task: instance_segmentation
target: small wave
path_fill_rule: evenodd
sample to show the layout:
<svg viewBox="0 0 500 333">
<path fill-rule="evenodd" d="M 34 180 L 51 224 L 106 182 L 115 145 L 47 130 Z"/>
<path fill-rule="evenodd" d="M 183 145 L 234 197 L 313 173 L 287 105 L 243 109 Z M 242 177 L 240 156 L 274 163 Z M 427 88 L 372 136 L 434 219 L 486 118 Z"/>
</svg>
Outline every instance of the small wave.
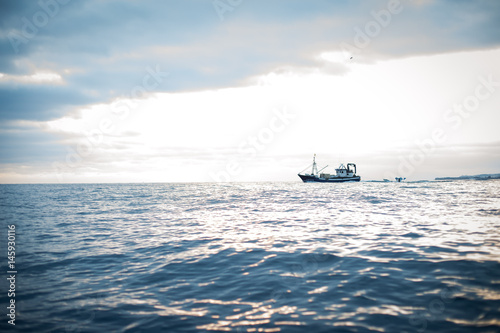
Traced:
<svg viewBox="0 0 500 333">
<path fill-rule="evenodd" d="M 407 233 L 400 236 L 402 237 L 417 238 L 424 237 L 423 235 L 416 233 L 410 232 L 411 233 Z"/>
<path fill-rule="evenodd" d="M 481 214 L 479 215 L 486 215 L 486 216 L 490 215 L 495 216 L 499 216 L 500 214 L 500 209 L 480 209 L 477 211 Z"/>
</svg>

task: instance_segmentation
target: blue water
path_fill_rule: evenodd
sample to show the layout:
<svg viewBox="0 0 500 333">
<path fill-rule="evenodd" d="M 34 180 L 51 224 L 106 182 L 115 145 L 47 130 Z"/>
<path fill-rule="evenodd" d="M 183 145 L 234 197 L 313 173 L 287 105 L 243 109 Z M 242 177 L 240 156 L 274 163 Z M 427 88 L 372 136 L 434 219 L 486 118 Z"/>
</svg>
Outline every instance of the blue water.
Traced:
<svg viewBox="0 0 500 333">
<path fill-rule="evenodd" d="M 218 331 L 239 332 L 500 332 L 500 181 L 455 181 L 457 182 L 308 184 L 298 183 L 169 184 L 0 185 L 1 225 L 1 314 L 0 331 L 49 332 L 200 332 Z M 8 224 L 16 224 L 16 327 L 7 324 L 6 241 Z"/>
</svg>

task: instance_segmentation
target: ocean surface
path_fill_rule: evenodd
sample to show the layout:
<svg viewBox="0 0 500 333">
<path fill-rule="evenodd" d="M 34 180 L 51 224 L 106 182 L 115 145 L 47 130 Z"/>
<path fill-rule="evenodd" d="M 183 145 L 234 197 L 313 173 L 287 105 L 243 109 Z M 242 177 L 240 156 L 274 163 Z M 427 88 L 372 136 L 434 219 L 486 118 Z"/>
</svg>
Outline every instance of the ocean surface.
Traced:
<svg viewBox="0 0 500 333">
<path fill-rule="evenodd" d="M 0 185 L 1 237 L 0 332 L 378 332 L 500 332 L 500 180 L 447 182 L 306 184 L 297 182 L 282 183 L 186 184 L 88 184 Z M 7 226 L 15 224 L 16 238 L 15 327 L 8 323 Z"/>
</svg>

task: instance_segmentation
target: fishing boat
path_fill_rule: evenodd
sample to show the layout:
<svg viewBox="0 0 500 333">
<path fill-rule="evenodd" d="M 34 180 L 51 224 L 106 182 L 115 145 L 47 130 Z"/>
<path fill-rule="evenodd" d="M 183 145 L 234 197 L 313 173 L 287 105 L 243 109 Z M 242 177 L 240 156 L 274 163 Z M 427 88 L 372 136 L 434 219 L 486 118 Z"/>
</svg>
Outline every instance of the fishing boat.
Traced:
<svg viewBox="0 0 500 333">
<path fill-rule="evenodd" d="M 361 177 L 356 174 L 356 164 L 352 163 L 348 163 L 345 167 L 343 163 L 335 170 L 337 174 L 333 175 L 326 173 L 321 173 L 328 165 L 318 171 L 317 166 L 315 159 L 316 155 L 314 155 L 311 173 L 302 173 L 307 169 L 310 167 L 310 166 L 298 174 L 303 182 L 341 182 L 360 181 Z"/>
</svg>

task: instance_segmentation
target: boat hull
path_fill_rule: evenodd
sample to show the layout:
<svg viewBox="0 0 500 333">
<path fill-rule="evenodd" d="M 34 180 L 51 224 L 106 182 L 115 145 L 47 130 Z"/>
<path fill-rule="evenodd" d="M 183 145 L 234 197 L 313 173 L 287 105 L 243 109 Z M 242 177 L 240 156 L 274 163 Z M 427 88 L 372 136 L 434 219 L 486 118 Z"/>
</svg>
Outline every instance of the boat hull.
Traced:
<svg viewBox="0 0 500 333">
<path fill-rule="evenodd" d="M 316 176 L 308 175 L 304 175 L 298 174 L 298 175 L 304 183 L 311 182 L 325 182 L 329 183 L 350 182 L 359 182 L 361 178 L 360 176 L 348 177 L 333 177 L 328 179 L 322 178 Z"/>
</svg>

